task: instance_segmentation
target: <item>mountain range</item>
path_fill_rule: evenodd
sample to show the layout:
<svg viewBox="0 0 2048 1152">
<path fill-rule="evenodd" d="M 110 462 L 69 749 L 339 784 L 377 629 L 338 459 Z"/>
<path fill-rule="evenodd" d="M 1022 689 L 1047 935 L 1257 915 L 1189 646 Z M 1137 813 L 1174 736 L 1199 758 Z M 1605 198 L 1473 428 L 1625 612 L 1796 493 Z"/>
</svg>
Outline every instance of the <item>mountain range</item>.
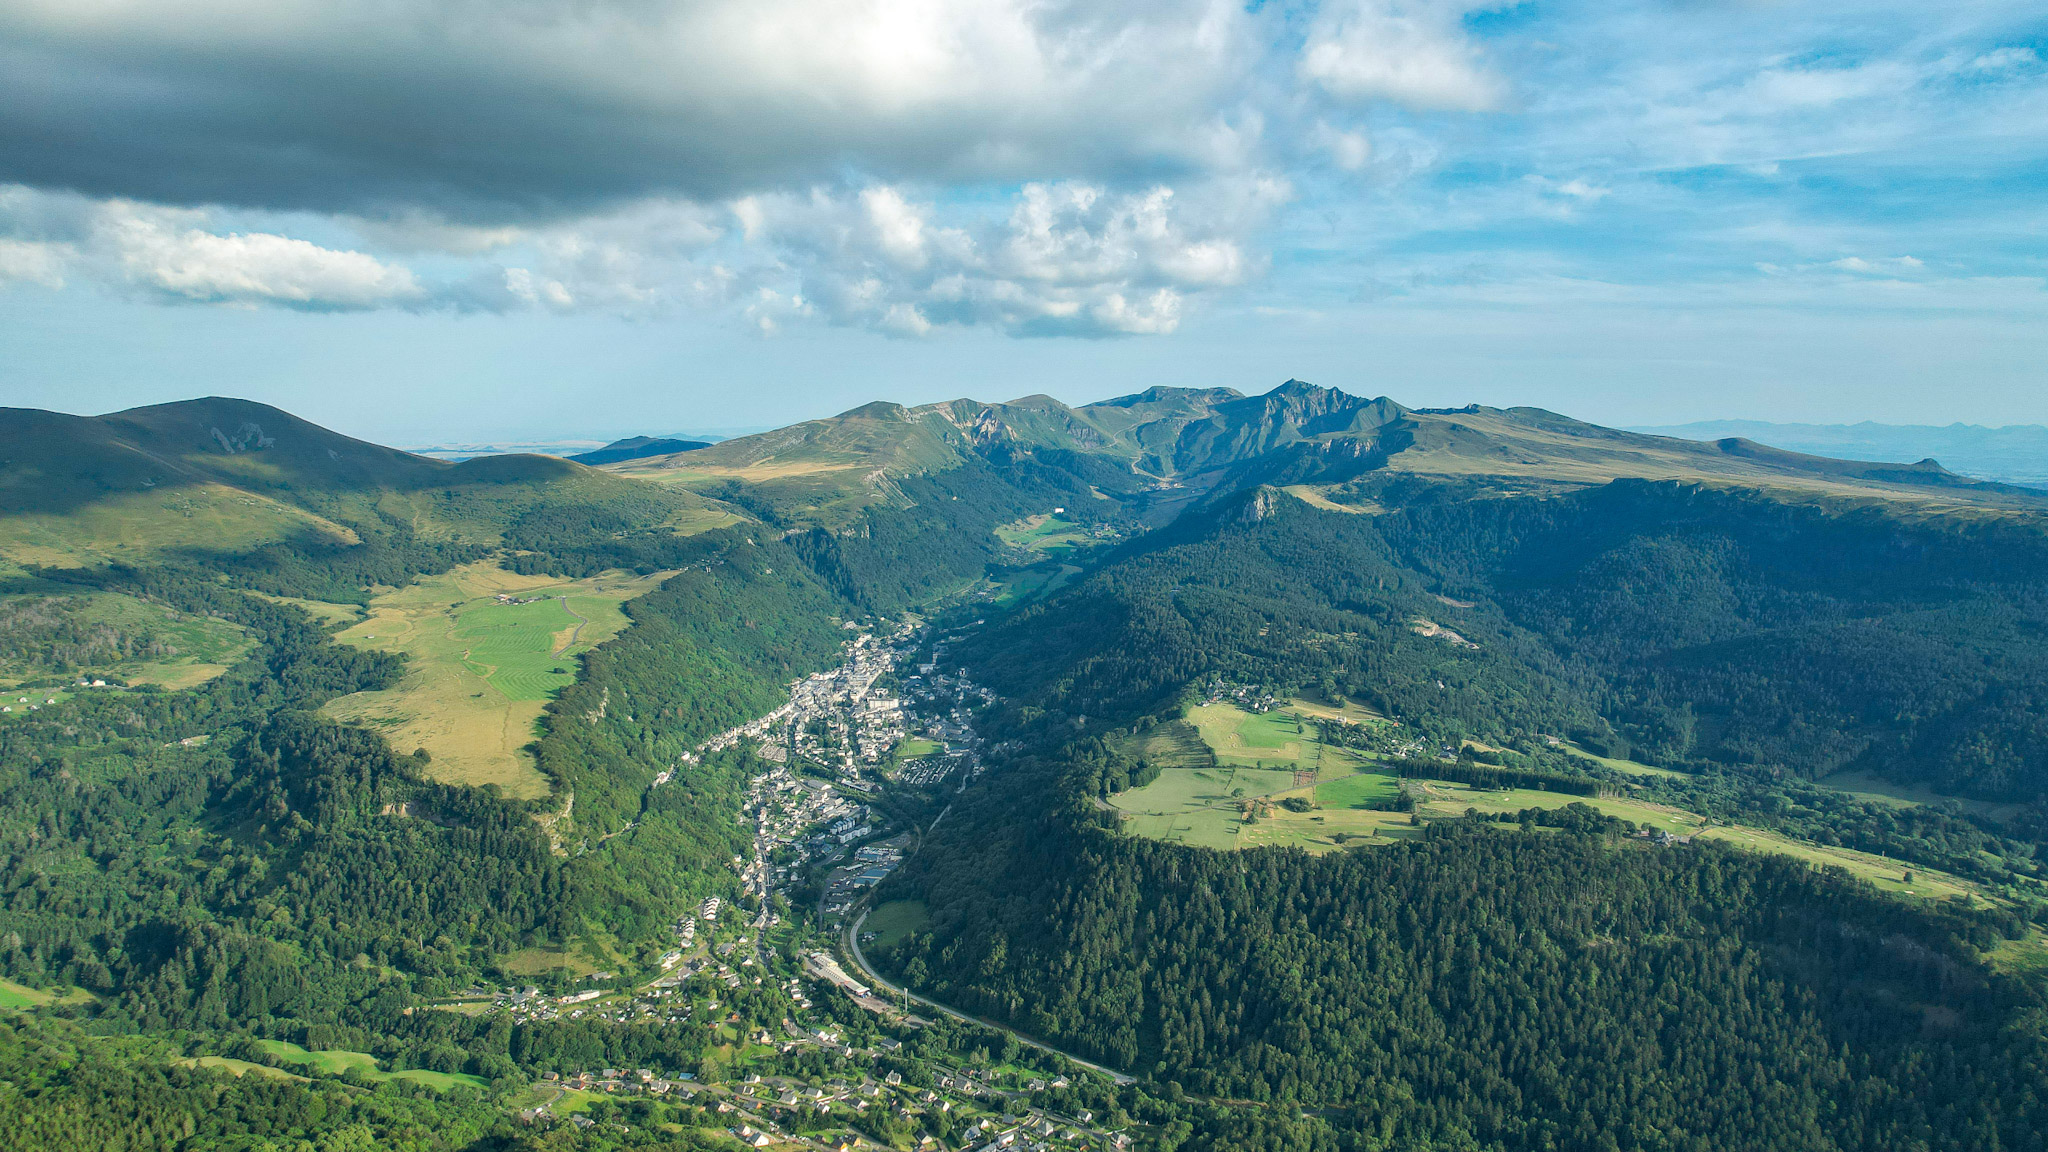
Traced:
<svg viewBox="0 0 2048 1152">
<path fill-rule="evenodd" d="M 1807 424 L 1736 420 L 1718 420 L 1669 426 L 1633 428 L 1636 432 L 1695 440 L 1717 440 L 1736 436 L 1796 452 L 1861 460 L 1937 459 L 1961 474 L 1979 479 L 2048 488 L 2048 427 L 2037 425 L 1981 426 L 1958 423 L 1942 426 L 1881 424 L 1867 421 L 1854 424 Z"/>
</svg>

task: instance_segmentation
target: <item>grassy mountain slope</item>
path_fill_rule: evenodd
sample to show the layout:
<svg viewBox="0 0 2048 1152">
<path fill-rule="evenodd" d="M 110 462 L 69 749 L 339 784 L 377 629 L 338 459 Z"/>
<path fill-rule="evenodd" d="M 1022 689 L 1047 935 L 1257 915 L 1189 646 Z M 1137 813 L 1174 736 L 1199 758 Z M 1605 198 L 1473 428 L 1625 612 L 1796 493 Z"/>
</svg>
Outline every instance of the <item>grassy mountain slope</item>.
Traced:
<svg viewBox="0 0 2048 1152">
<path fill-rule="evenodd" d="M 1245 396 L 1231 389 L 1158 389 L 1075 408 L 1040 395 L 1000 404 L 961 400 L 910 408 L 884 402 L 694 452 L 609 465 L 609 470 L 732 498 L 740 494 L 784 520 L 838 530 L 851 525 L 864 508 L 910 504 L 897 483 L 904 477 L 948 472 L 971 461 L 1027 451 L 1080 457 L 1130 491 L 1153 490 L 1131 506 L 1152 508 L 1151 522 L 1162 523 L 1198 497 L 1261 483 L 1306 484 L 1309 496 L 1370 509 L 1385 488 L 1417 478 L 1453 482 L 1472 492 L 1557 493 L 1628 478 L 1696 481 L 1767 490 L 1787 499 L 1906 502 L 1928 513 L 2048 508 L 2040 492 L 1957 477 L 1928 460 L 1911 465 L 1841 461 L 1781 451 L 1738 439 L 1707 443 L 1612 430 L 1532 408 L 1409 409 L 1387 398 L 1366 399 L 1292 380 L 1262 395 Z"/>
<path fill-rule="evenodd" d="M 556 458 L 533 456 L 480 457 L 452 465 L 346 437 L 262 404 L 208 397 L 89 418 L 14 408 L 0 411 L 0 558 L 20 563 L 61 564 L 113 559 L 134 562 L 170 555 L 222 555 L 293 540 L 312 550 L 346 550 L 376 539 L 491 545 L 535 509 L 570 506 L 607 508 L 641 526 L 691 530 L 731 518 L 689 492 L 637 483 Z"/>
</svg>

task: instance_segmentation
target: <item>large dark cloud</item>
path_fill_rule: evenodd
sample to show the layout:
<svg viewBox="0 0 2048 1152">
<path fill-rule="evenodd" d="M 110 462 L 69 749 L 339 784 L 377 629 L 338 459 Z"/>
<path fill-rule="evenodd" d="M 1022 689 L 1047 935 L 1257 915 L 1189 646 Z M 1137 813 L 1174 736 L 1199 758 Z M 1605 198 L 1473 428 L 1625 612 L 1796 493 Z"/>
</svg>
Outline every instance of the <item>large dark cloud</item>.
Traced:
<svg viewBox="0 0 2048 1152">
<path fill-rule="evenodd" d="M 1198 0 L 1145 5 L 1041 5 L 1008 0 L 851 4 L 811 0 L 544 0 L 313 3 L 174 0 L 82 5 L 24 0 L 0 12 L 0 181 L 155 201 L 374 214 L 422 208 L 462 220 L 547 218 L 652 193 L 710 199 L 858 170 L 885 179 L 963 180 L 1164 175 L 1210 164 L 1244 141 L 1225 122 L 1248 65 L 1243 11 Z"/>
</svg>

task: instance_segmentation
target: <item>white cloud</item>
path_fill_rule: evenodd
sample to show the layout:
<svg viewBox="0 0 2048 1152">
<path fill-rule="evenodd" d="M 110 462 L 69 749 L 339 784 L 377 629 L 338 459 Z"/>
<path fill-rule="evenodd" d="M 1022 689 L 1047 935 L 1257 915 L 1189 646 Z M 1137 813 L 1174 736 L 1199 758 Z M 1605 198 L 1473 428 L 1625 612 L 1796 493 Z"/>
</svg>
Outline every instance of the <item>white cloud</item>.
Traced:
<svg viewBox="0 0 2048 1152">
<path fill-rule="evenodd" d="M 1466 13 L 1482 5 L 1463 0 L 1333 0 L 1318 11 L 1303 48 L 1299 69 L 1301 76 L 1343 99 L 1387 99 L 1422 108 L 1480 111 L 1496 107 L 1503 98 L 1504 84 L 1482 64 L 1477 49 L 1459 25 Z"/>
<path fill-rule="evenodd" d="M 1924 269 L 1924 262 L 1912 256 L 1904 256 L 1885 258 L 1868 258 L 1851 256 L 1830 262 L 1829 266 L 1840 270 L 1862 274 L 1897 276 L 1916 273 Z"/>
<path fill-rule="evenodd" d="M 754 262 L 744 278 L 780 285 L 747 306 L 779 325 L 788 309 L 763 311 L 762 300 L 804 299 L 807 314 L 834 324 L 869 326 L 894 335 L 921 336 L 942 325 L 985 325 L 1018 334 L 1107 335 L 1153 334 L 1172 331 L 1182 319 L 1187 296 L 1243 283 L 1260 265 L 1243 240 L 1287 190 L 1266 180 L 1248 186 L 1211 188 L 1192 205 L 1167 187 L 1123 194 L 1084 181 L 1026 185 L 1003 217 L 961 215 L 947 224 L 938 205 L 916 201 L 899 188 L 874 185 L 846 195 L 819 188 L 803 196 L 752 197 L 737 208 Z"/>
<path fill-rule="evenodd" d="M 1373 156 L 1370 139 L 1362 132 L 1336 128 L 1326 122 L 1318 122 L 1309 137 L 1312 144 L 1329 155 L 1330 159 L 1341 171 L 1352 172 L 1362 170 Z"/>
<path fill-rule="evenodd" d="M 64 268 L 77 253 L 71 246 L 57 243 L 0 238 L 0 284 L 11 282 L 28 282 L 51 288 L 64 287 Z"/>
<path fill-rule="evenodd" d="M 359 251 L 333 249 L 269 231 L 215 231 L 213 213 L 115 200 L 96 203 L 74 195 L 40 193 L 20 186 L 0 187 L 0 279 L 28 280 L 57 288 L 72 274 L 114 289 L 172 301 L 277 306 L 313 310 L 357 310 L 419 303 L 426 293 L 411 271 Z"/>
<path fill-rule="evenodd" d="M 105 207 L 96 230 L 98 241 L 119 263 L 127 284 L 190 301 L 247 304 L 264 303 L 306 308 L 356 310 L 417 301 L 424 293 L 411 272 L 360 252 L 331 250 L 299 239 L 268 233 L 217 234 L 182 224 L 173 214 L 118 201 Z"/>
</svg>

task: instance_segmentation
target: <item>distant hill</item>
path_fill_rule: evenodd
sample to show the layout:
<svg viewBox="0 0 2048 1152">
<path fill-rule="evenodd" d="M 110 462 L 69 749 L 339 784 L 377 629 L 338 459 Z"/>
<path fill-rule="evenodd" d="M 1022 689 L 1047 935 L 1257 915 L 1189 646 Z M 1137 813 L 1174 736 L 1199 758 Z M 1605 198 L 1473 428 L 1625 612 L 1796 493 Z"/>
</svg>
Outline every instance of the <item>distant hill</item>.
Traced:
<svg viewBox="0 0 2048 1152">
<path fill-rule="evenodd" d="M 1740 437 L 1792 451 L 1859 460 L 1937 459 L 1945 467 L 1965 476 L 2027 486 L 2048 487 L 2048 425 L 2019 425 L 1989 427 L 1957 423 L 1945 426 L 1893 425 L 1865 422 L 1849 425 L 1798 424 L 1725 419 L 1670 426 L 1633 428 L 1636 432 L 1698 440 Z"/>
<path fill-rule="evenodd" d="M 656 456 L 672 455 L 711 447 L 711 442 L 664 437 L 636 436 L 612 442 L 598 449 L 569 456 L 568 459 L 591 466 Z"/>
<path fill-rule="evenodd" d="M 1160 388 L 1077 407 L 1040 394 L 997 404 L 967 399 L 910 407 L 881 401 L 785 428 L 715 443 L 678 437 L 633 437 L 569 459 L 537 454 L 481 455 L 455 463 L 356 440 L 261 404 L 216 396 L 90 417 L 0 408 L 0 560 L 42 564 L 139 557 L 180 550 L 236 551 L 301 537 L 349 547 L 368 539 L 414 539 L 496 547 L 513 525 L 538 510 L 616 528 L 727 522 L 740 511 L 782 527 L 848 530 L 875 508 L 909 509 L 937 495 L 912 481 L 1001 470 L 1010 502 L 1057 472 L 1055 486 L 1147 523 L 1162 524 L 1193 504 L 1264 483 L 1287 487 L 1306 499 L 1362 510 L 1408 499 L 1414 485 L 1475 494 L 1564 494 L 1626 478 L 1687 481 L 1772 491 L 1785 498 L 1904 502 L 1921 511 L 2048 508 L 2048 493 L 1959 475 L 1921 454 L 1895 453 L 1917 464 L 1836 458 L 1735 435 L 1708 442 L 1605 428 L 1535 408 L 1419 409 L 1292 380 L 1258 396 L 1227 389 Z M 968 492 L 949 486 L 948 503 Z"/>
<path fill-rule="evenodd" d="M 494 546 L 514 523 L 541 507 L 612 508 L 642 524 L 719 519 L 706 500 L 686 491 L 640 484 L 553 456 L 486 455 L 455 464 L 354 439 L 261 403 L 211 396 L 89 417 L 29 409 L 0 408 L 0 561 L 59 565 L 112 558 L 132 562 L 169 552 L 208 553 L 239 552 L 292 539 L 350 548 L 370 540 L 414 539 Z"/>
<path fill-rule="evenodd" d="M 965 399 L 913 407 L 878 401 L 832 417 L 719 443 L 684 456 L 650 455 L 605 466 L 621 474 L 688 485 L 706 493 L 739 483 L 769 516 L 836 529 L 875 504 L 901 504 L 899 481 L 1022 453 L 1077 454 L 1115 471 L 1121 484 L 1146 490 L 1147 519 L 1159 523 L 1192 501 L 1262 483 L 1308 487 L 1316 497 L 1363 506 L 1385 485 L 1421 478 L 1507 493 L 1572 491 L 1622 478 L 1699 480 L 1823 496 L 1910 500 L 1928 509 L 1962 506 L 2048 507 L 2040 493 L 1956 475 L 1931 461 L 1894 463 L 1826 458 L 1732 436 L 1712 443 L 1605 428 L 1534 408 L 1410 409 L 1386 397 L 1364 398 L 1292 379 L 1263 395 L 1247 396 L 1235 390 L 1159 388 L 1075 408 L 1041 395 L 998 404 Z"/>
</svg>

